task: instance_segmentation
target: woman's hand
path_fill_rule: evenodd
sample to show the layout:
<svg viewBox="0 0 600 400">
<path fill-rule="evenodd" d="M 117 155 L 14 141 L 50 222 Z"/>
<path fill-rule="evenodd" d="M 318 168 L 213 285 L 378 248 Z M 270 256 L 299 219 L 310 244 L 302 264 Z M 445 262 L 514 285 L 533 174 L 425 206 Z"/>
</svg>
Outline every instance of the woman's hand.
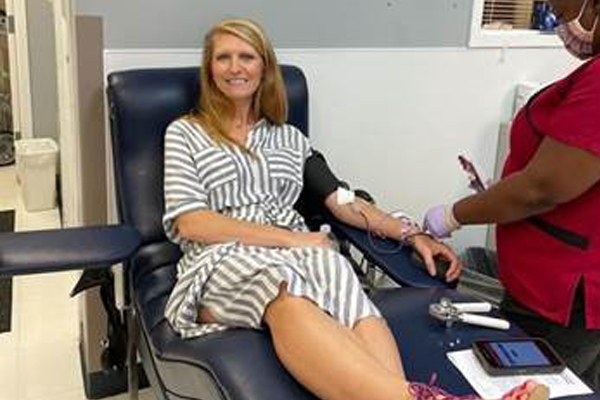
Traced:
<svg viewBox="0 0 600 400">
<path fill-rule="evenodd" d="M 333 243 L 329 236 L 326 232 L 293 232 L 289 246 L 292 247 L 315 246 L 333 248 Z"/>
<path fill-rule="evenodd" d="M 424 234 L 417 234 L 411 238 L 411 244 L 415 250 L 419 253 L 425 264 L 427 270 L 433 277 L 436 273 L 435 258 L 440 258 L 448 261 L 450 265 L 445 275 L 446 282 L 450 282 L 455 280 L 459 277 L 462 268 L 462 264 L 454 252 L 448 247 L 442 243 L 437 241 L 429 236 Z"/>
</svg>

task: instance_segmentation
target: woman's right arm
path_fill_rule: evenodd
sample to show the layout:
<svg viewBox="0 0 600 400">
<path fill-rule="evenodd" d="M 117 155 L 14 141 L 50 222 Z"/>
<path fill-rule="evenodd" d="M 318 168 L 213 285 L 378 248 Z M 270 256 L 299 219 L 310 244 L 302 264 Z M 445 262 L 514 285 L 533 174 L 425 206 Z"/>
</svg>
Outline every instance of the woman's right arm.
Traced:
<svg viewBox="0 0 600 400">
<path fill-rule="evenodd" d="M 216 212 L 208 210 L 201 210 L 183 214 L 176 218 L 175 227 L 181 237 L 189 240 L 206 244 L 226 243 L 236 241 L 245 245 L 283 247 L 310 246 L 324 246 L 331 247 L 332 243 L 324 232 L 296 232 L 273 226 L 257 224 L 224 216 Z"/>
<path fill-rule="evenodd" d="M 550 137 L 545 137 L 533 157 L 524 169 L 502 180 L 485 192 L 462 199 L 454 205 L 454 213 L 457 220 L 462 224 L 489 223 L 507 223 L 520 220 L 549 211 L 560 205 L 578 198 L 600 181 L 600 157 L 589 151 L 565 144 Z"/>
</svg>

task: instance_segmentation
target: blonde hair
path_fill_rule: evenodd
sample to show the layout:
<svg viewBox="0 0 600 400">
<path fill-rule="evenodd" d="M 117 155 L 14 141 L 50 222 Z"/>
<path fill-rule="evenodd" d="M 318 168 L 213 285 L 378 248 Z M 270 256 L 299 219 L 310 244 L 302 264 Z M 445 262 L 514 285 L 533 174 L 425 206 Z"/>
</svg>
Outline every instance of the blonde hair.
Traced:
<svg viewBox="0 0 600 400">
<path fill-rule="evenodd" d="M 206 132 L 218 143 L 227 144 L 244 148 L 226 135 L 233 120 L 235 110 L 233 102 L 224 95 L 217 87 L 212 74 L 211 64 L 214 54 L 214 42 L 217 35 L 226 34 L 233 35 L 251 45 L 257 52 L 262 59 L 263 65 L 262 80 L 254 96 L 251 111 L 254 121 L 263 118 L 274 124 L 281 125 L 287 120 L 287 99 L 284 84 L 273 48 L 261 27 L 255 22 L 245 19 L 227 19 L 212 27 L 205 37 L 200 82 L 201 93 L 197 107 L 188 117 L 200 123 Z"/>
</svg>

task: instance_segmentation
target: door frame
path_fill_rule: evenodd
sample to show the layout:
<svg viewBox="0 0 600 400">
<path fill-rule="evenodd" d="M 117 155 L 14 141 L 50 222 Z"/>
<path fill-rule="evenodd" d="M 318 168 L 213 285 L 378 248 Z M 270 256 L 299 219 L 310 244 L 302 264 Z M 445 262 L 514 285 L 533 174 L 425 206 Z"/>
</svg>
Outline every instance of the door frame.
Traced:
<svg viewBox="0 0 600 400">
<path fill-rule="evenodd" d="M 78 91 L 77 51 L 75 17 L 73 0 L 52 0 L 55 20 L 57 76 L 59 115 L 61 162 L 60 168 L 61 177 L 62 213 L 63 227 L 81 226 L 83 222 L 81 171 L 80 131 Z"/>
<path fill-rule="evenodd" d="M 33 137 L 32 129 L 33 125 L 30 80 L 30 76 L 27 25 L 27 13 L 25 1 L 17 0 L 6 0 L 5 4 L 7 17 L 13 18 L 14 32 L 7 35 L 9 54 L 10 72 L 9 70 L 11 93 L 11 100 L 13 131 L 21 138 L 29 138 Z"/>
</svg>

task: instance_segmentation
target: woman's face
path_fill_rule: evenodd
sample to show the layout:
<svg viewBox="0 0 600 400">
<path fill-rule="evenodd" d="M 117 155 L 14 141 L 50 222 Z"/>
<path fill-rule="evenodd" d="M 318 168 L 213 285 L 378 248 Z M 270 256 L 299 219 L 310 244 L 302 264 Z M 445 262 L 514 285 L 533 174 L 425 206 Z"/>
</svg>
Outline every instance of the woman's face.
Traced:
<svg viewBox="0 0 600 400">
<path fill-rule="evenodd" d="M 548 0 L 558 20 L 559 24 L 570 22 L 578 17 L 586 0 Z M 580 20 L 581 26 L 587 30 L 592 29 L 598 15 L 597 8 L 598 0 L 588 0 L 584 11 Z M 600 26 L 597 26 L 593 34 L 594 39 L 592 46 L 595 54 L 600 53 Z"/>
<path fill-rule="evenodd" d="M 264 68 L 262 58 L 258 53 L 250 44 L 239 38 L 233 35 L 227 34 L 219 34 L 213 38 L 214 49 L 211 64 L 212 77 L 217 87 L 223 94 L 237 105 L 247 105 L 251 103 L 254 95 L 259 87 L 261 82 Z"/>
</svg>

